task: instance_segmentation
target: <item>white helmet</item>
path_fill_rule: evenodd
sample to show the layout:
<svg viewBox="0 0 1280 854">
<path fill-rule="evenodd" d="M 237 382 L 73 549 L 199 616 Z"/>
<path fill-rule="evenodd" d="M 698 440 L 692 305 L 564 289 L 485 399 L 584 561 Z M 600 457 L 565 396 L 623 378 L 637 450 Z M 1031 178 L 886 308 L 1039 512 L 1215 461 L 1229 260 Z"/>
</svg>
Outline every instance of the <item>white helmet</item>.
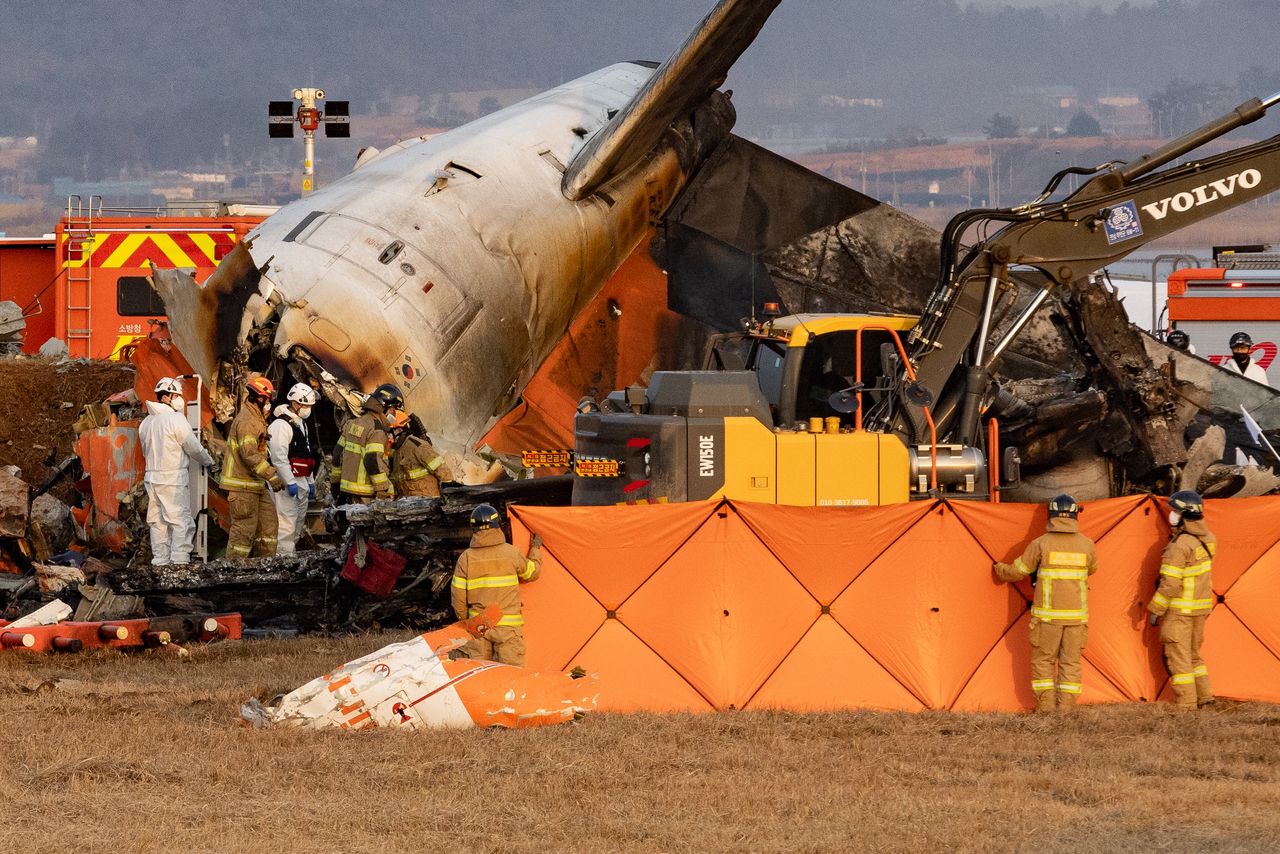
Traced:
<svg viewBox="0 0 1280 854">
<path fill-rule="evenodd" d="M 176 379 L 169 377 L 163 377 L 157 383 L 154 389 L 155 394 L 159 397 L 165 394 L 172 394 L 180 396 L 184 393 L 181 383 Z"/>
<path fill-rule="evenodd" d="M 319 396 L 317 392 L 307 384 L 301 383 L 296 383 L 289 391 L 287 395 L 287 400 L 291 402 L 296 402 L 306 406 L 313 406 L 319 401 Z"/>
</svg>

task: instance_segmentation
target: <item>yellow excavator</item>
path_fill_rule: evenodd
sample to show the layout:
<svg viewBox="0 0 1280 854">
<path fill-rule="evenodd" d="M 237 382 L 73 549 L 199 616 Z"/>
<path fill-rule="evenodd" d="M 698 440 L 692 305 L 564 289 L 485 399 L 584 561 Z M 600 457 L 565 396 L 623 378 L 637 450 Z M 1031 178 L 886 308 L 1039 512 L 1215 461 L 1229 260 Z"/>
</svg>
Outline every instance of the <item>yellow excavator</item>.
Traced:
<svg viewBox="0 0 1280 854">
<path fill-rule="evenodd" d="M 1177 229 L 1280 189 L 1280 137 L 1162 168 L 1232 130 L 1258 120 L 1280 101 L 1280 93 L 1264 100 L 1253 98 L 1230 113 L 1133 161 L 1059 171 L 1036 201 L 1011 209 L 979 209 L 961 212 L 943 230 L 940 275 L 921 315 L 780 315 L 773 304 L 741 331 L 713 338 L 703 371 L 654 372 L 649 385 L 614 392 L 600 403 L 585 402 L 575 420 L 575 504 L 659 503 L 722 498 L 803 506 L 858 506 L 890 504 L 937 495 L 963 499 L 986 499 L 1018 479 L 1017 449 L 998 450 L 996 424 L 984 415 L 995 393 L 991 379 L 998 360 L 1053 290 L 1083 281 L 1104 267 Z M 1174 406 L 1172 395 L 1148 394 L 1138 427 L 1147 432 L 1155 466 L 1184 461 L 1182 438 L 1160 433 Z M 1001 295 L 1024 270 L 1034 274 L 1041 290 L 994 336 L 993 311 Z M 964 235 L 979 226 L 999 228 L 989 237 L 966 247 Z M 1084 182 L 1062 200 L 1053 197 L 1068 175 Z"/>
<path fill-rule="evenodd" d="M 613 393 L 598 412 L 579 413 L 576 424 L 574 504 L 687 501 L 724 497 L 750 501 L 806 506 L 862 506 L 906 502 L 914 490 L 923 494 L 940 483 L 968 494 L 986 493 L 986 468 L 977 449 L 931 443 L 910 449 L 895 433 L 865 429 L 868 413 L 890 408 L 895 392 L 895 374 L 906 355 L 904 339 L 919 319 L 900 315 L 799 315 L 768 317 L 777 307 L 766 303 L 766 317 L 743 332 L 714 336 L 709 349 L 707 371 L 655 372 L 649 386 Z"/>
</svg>

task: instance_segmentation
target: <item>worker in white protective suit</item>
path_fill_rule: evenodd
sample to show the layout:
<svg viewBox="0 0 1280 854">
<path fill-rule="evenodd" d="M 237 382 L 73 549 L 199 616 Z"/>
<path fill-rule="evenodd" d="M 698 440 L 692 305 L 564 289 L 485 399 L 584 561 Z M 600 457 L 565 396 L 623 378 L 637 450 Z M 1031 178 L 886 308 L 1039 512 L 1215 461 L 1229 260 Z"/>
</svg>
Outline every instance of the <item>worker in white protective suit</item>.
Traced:
<svg viewBox="0 0 1280 854">
<path fill-rule="evenodd" d="M 213 459 L 201 445 L 196 433 L 187 421 L 181 383 L 172 377 L 160 378 L 155 387 L 156 401 L 146 401 L 148 413 L 139 427 L 139 438 L 145 460 L 144 484 L 148 497 L 147 521 L 149 526 L 153 565 L 189 564 L 195 527 L 189 489 L 189 459 L 208 469 L 213 466 Z"/>
<path fill-rule="evenodd" d="M 314 473 L 320 461 L 318 432 L 310 416 L 319 396 L 315 389 L 299 382 L 291 388 L 286 397 L 286 403 L 277 406 L 268 428 L 268 456 L 286 488 L 272 493 L 277 512 L 278 526 L 277 554 L 295 553 L 297 542 L 304 528 L 309 501 L 315 497 Z"/>
</svg>

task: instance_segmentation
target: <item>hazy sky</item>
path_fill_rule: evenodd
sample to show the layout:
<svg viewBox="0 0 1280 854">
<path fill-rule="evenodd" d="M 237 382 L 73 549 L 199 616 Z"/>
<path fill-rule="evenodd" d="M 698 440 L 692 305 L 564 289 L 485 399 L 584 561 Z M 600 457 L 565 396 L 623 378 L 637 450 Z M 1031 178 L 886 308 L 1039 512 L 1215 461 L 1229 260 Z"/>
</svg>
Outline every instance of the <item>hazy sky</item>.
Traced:
<svg viewBox="0 0 1280 854">
<path fill-rule="evenodd" d="M 321 85 L 335 98 L 350 99 L 355 116 L 403 114 L 407 122 L 436 120 L 430 101 L 444 93 L 544 89 L 617 61 L 665 58 L 714 5 L 714 0 L 295 0 L 288 4 L 253 0 L 116 0 L 0 0 L 0 137 L 36 135 L 60 148 L 40 178 L 199 167 L 231 158 L 244 162 L 287 150 L 265 138 L 266 101 L 287 97 L 294 86 Z M 1105 95 L 1147 99 L 1177 79 L 1217 86 L 1227 107 L 1267 86 L 1280 69 L 1275 46 L 1277 0 L 789 0 L 784 0 L 730 76 L 744 136 L 794 133 L 836 139 L 878 139 L 908 128 L 936 137 L 972 137 L 995 112 L 1016 112 L 1028 127 L 1046 122 L 1043 105 L 1058 91 L 1075 93 L 1085 100 Z M 345 165 L 358 145 L 387 143 L 357 120 L 351 145 L 326 148 Z M 879 101 L 884 107 L 839 113 L 823 101 Z M 1275 134 L 1277 125 L 1269 119 L 1253 130 Z"/>
<path fill-rule="evenodd" d="M 1123 5 L 1128 5 L 1134 7 L 1146 7 L 1154 5 L 1159 0 L 962 0 L 961 5 L 982 8 L 999 8 L 1007 6 L 1018 8 L 1063 6 L 1073 8 L 1084 8 L 1099 7 L 1106 10 L 1113 10 Z"/>
</svg>

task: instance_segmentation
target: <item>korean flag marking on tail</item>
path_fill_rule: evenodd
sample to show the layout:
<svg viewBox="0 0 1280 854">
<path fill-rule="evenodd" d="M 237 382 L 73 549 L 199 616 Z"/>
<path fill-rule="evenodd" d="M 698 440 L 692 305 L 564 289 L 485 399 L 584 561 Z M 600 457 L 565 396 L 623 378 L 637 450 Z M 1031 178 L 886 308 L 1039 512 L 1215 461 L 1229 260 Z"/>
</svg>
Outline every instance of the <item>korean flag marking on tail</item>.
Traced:
<svg viewBox="0 0 1280 854">
<path fill-rule="evenodd" d="M 407 392 L 413 389 L 422 375 L 420 363 L 410 349 L 406 349 L 393 363 L 392 369 L 396 376 L 398 385 Z"/>
<path fill-rule="evenodd" d="M 1113 208 L 1104 225 L 1106 236 L 1110 245 L 1142 236 L 1143 232 L 1136 205 L 1132 199 Z"/>
</svg>

